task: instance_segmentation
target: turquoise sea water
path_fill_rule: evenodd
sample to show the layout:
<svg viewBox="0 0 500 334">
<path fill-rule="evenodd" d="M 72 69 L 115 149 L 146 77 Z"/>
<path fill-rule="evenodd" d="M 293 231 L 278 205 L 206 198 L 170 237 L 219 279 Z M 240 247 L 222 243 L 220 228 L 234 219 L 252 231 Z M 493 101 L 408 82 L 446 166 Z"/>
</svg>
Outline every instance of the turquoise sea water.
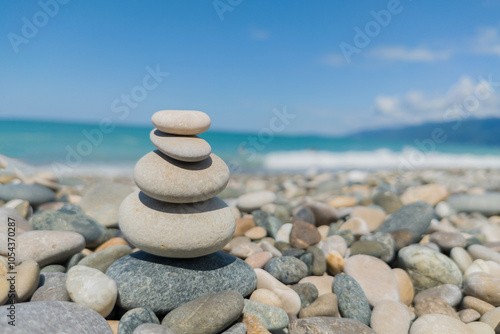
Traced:
<svg viewBox="0 0 500 334">
<path fill-rule="evenodd" d="M 417 147 L 413 141 L 384 141 L 314 136 L 278 136 L 266 131 L 258 134 L 222 132 L 210 130 L 200 136 L 208 141 L 212 147 L 212 151 L 223 158 L 234 172 L 241 172 L 275 170 L 302 170 L 312 168 L 324 169 L 355 168 L 369 169 L 378 168 L 397 168 L 408 164 L 417 167 L 500 167 L 500 150 L 492 147 L 446 143 L 430 147 Z M 118 168 L 124 170 L 131 169 L 136 161 L 147 152 L 155 149 L 149 140 L 149 136 L 152 126 L 115 126 L 111 128 L 97 124 L 84 124 L 15 120 L 0 120 L 0 154 L 34 165 L 55 165 L 61 167 L 69 167 L 73 170 L 89 168 L 98 172 L 101 168 Z"/>
</svg>

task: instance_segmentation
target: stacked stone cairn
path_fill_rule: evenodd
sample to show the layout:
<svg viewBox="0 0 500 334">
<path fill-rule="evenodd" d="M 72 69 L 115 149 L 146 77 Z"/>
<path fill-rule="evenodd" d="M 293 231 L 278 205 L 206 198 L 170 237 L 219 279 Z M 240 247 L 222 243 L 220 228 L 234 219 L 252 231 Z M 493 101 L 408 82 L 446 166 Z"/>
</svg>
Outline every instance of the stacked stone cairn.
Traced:
<svg viewBox="0 0 500 334">
<path fill-rule="evenodd" d="M 155 128 L 150 135 L 151 142 L 159 149 L 144 155 L 137 163 L 134 170 L 134 179 L 140 189 L 124 199 L 119 209 L 119 226 L 128 241 L 141 250 L 124 257 L 112 264 L 105 273 L 116 281 L 118 289 L 118 305 L 126 310 L 141 307 L 148 307 L 158 314 L 165 314 L 181 305 L 201 297 L 228 290 L 241 296 L 247 296 L 256 288 L 257 278 L 252 268 L 241 260 L 220 250 L 231 240 L 235 229 L 235 219 L 231 210 L 224 201 L 216 197 L 228 185 L 230 172 L 223 160 L 211 152 L 211 146 L 197 135 L 207 131 L 211 124 L 209 116 L 203 112 L 187 110 L 163 110 L 153 114 L 152 121 Z"/>
</svg>

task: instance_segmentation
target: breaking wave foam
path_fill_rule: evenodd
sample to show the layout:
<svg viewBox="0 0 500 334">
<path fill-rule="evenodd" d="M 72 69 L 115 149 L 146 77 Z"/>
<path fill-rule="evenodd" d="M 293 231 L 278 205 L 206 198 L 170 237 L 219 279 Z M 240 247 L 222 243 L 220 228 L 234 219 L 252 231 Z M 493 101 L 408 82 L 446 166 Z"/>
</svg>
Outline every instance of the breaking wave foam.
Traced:
<svg viewBox="0 0 500 334">
<path fill-rule="evenodd" d="M 407 170 L 429 168 L 449 169 L 454 168 L 500 168 L 500 156 L 496 155 L 485 155 L 461 154 L 434 152 L 425 153 L 416 149 L 408 148 L 400 152 L 396 152 L 385 149 L 381 149 L 373 151 L 357 151 L 337 152 L 305 150 L 301 151 L 290 151 L 274 152 L 267 154 L 264 158 L 264 168 L 274 170 L 300 170 L 313 168 L 326 169 L 348 169 L 352 168 L 363 169 L 392 169 Z"/>
</svg>

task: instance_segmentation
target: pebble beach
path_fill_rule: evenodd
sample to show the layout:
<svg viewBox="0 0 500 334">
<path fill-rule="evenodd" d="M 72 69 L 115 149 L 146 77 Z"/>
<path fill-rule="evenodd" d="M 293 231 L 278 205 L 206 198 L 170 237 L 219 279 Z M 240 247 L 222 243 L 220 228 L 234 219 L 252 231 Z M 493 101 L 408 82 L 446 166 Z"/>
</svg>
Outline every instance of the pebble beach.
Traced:
<svg viewBox="0 0 500 334">
<path fill-rule="evenodd" d="M 215 334 L 274 333 L 307 334 L 350 333 L 389 334 L 487 334 L 500 332 L 500 171 L 495 169 L 418 169 L 403 172 L 391 170 L 346 170 L 291 173 L 231 174 L 225 162 L 213 153 L 209 143 L 197 136 L 210 128 L 210 118 L 202 112 L 161 111 L 153 115 L 150 139 L 157 149 L 145 155 L 137 162 L 133 175 L 116 177 L 98 175 L 60 178 L 49 171 L 27 174 L 17 169 L 0 172 L 0 333 L 46 333 Z M 0 168 L 8 168 L 9 161 L 0 160 Z"/>
</svg>

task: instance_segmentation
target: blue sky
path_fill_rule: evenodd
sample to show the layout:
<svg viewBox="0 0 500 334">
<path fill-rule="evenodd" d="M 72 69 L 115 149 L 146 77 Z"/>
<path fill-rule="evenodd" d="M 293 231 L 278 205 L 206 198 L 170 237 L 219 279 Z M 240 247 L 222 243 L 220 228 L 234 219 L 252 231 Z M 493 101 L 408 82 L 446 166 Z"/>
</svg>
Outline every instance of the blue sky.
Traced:
<svg viewBox="0 0 500 334">
<path fill-rule="evenodd" d="M 0 117 L 98 122 L 105 117 L 117 123 L 149 124 L 151 115 L 160 109 L 195 109 L 207 112 L 212 118 L 213 129 L 237 131 L 256 131 L 268 126 L 275 108 L 297 116 L 285 127 L 284 133 L 316 133 L 335 135 L 359 129 L 443 120 L 449 108 L 479 101 L 469 114 L 477 117 L 500 116 L 500 0 L 459 1 L 320 1 L 286 0 L 276 1 L 238 0 L 195 1 L 175 0 L 147 1 L 44 0 L 39 1 L 1 1 L 0 6 Z M 346 58 L 342 51 L 347 45 L 358 50 Z M 163 72 L 155 79 L 149 72 Z M 366 37 L 355 36 L 360 29 Z M 382 23 L 376 23 L 377 14 Z"/>
</svg>

